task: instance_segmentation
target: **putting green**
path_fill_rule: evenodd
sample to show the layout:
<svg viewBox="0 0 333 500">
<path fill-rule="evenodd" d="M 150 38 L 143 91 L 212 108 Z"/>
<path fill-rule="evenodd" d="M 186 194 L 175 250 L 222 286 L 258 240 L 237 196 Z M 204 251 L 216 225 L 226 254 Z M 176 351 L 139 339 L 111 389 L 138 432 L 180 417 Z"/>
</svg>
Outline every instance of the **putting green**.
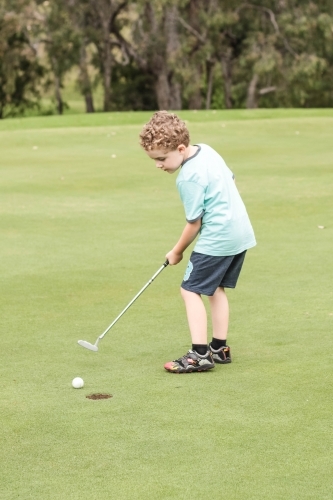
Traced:
<svg viewBox="0 0 333 500">
<path fill-rule="evenodd" d="M 0 248 L 2 324 L 0 364 L 2 392 L 0 407 L 2 428 L 0 497 L 5 500 L 24 499 L 44 500 L 173 499 L 285 500 L 332 499 L 332 346 L 333 314 L 332 295 L 333 193 L 332 110 L 245 110 L 230 112 L 181 112 L 182 117 L 187 120 L 193 142 L 207 142 L 219 151 L 233 171 L 255 229 L 259 246 L 249 252 L 237 289 L 229 292 L 231 315 L 229 340 L 234 362 L 208 373 L 177 376 L 164 372 L 163 363 L 185 353 L 190 343 L 179 286 L 190 252 L 178 266 L 167 267 L 100 343 L 98 354 L 76 345 L 81 338 L 93 343 L 160 266 L 182 230 L 184 214 L 175 186 L 175 177 L 156 170 L 138 145 L 138 132 L 150 113 L 121 113 L 7 120 L 0 122 L 1 167 L 1 244 Z M 86 381 L 83 389 L 72 389 L 71 380 L 78 375 Z M 91 400 L 85 397 L 93 393 L 113 395 L 109 399 Z"/>
</svg>

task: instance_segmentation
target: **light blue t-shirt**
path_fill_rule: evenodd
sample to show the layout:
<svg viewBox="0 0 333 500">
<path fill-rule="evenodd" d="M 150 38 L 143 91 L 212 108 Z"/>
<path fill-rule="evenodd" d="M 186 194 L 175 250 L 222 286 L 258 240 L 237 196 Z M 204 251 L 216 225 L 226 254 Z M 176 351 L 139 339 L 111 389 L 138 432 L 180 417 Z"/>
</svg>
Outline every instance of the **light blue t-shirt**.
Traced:
<svg viewBox="0 0 333 500">
<path fill-rule="evenodd" d="M 256 245 L 253 229 L 244 204 L 236 187 L 233 174 L 219 154 L 206 144 L 198 144 L 198 152 L 184 162 L 177 178 L 176 183 L 185 211 L 187 221 L 192 223 L 202 217 L 202 224 L 200 234 L 193 251 L 212 256 L 228 256 L 238 254 Z"/>
</svg>

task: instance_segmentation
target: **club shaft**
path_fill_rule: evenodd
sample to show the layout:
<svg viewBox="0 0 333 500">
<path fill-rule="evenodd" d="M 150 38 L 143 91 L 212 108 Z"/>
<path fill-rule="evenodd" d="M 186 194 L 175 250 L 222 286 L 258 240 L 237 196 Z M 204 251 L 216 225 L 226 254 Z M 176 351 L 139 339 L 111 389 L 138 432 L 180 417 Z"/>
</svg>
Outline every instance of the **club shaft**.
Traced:
<svg viewBox="0 0 333 500">
<path fill-rule="evenodd" d="M 105 335 L 115 324 L 130 307 L 144 291 L 155 279 L 163 270 L 168 264 L 168 261 L 166 261 L 153 276 L 137 294 L 124 309 L 117 317 L 108 327 L 98 338 L 98 340 L 103 338 Z"/>
</svg>

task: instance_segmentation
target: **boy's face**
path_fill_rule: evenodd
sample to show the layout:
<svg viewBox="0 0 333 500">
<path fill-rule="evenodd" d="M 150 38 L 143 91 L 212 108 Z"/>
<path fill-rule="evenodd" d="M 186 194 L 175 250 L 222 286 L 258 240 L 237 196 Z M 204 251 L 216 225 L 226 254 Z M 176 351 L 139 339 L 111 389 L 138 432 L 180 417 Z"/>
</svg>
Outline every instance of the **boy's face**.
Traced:
<svg viewBox="0 0 333 500">
<path fill-rule="evenodd" d="M 149 157 L 155 161 L 156 167 L 170 174 L 174 173 L 180 167 L 183 162 L 185 158 L 186 147 L 183 145 L 179 145 L 176 150 L 166 152 L 165 150 L 159 149 L 155 149 L 150 151 L 146 151 Z"/>
</svg>

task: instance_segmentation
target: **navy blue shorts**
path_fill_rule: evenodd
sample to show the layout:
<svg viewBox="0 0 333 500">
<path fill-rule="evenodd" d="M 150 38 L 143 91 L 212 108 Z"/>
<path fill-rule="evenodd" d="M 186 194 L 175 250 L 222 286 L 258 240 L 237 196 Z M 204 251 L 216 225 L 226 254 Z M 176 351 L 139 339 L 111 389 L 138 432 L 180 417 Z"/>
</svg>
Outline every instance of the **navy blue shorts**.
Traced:
<svg viewBox="0 0 333 500">
<path fill-rule="evenodd" d="M 211 256 L 199 253 L 193 251 L 188 264 L 181 287 L 186 290 L 200 294 L 212 296 L 218 287 L 235 288 L 238 278 L 240 274 L 245 257 L 246 251 L 234 256 Z"/>
</svg>

